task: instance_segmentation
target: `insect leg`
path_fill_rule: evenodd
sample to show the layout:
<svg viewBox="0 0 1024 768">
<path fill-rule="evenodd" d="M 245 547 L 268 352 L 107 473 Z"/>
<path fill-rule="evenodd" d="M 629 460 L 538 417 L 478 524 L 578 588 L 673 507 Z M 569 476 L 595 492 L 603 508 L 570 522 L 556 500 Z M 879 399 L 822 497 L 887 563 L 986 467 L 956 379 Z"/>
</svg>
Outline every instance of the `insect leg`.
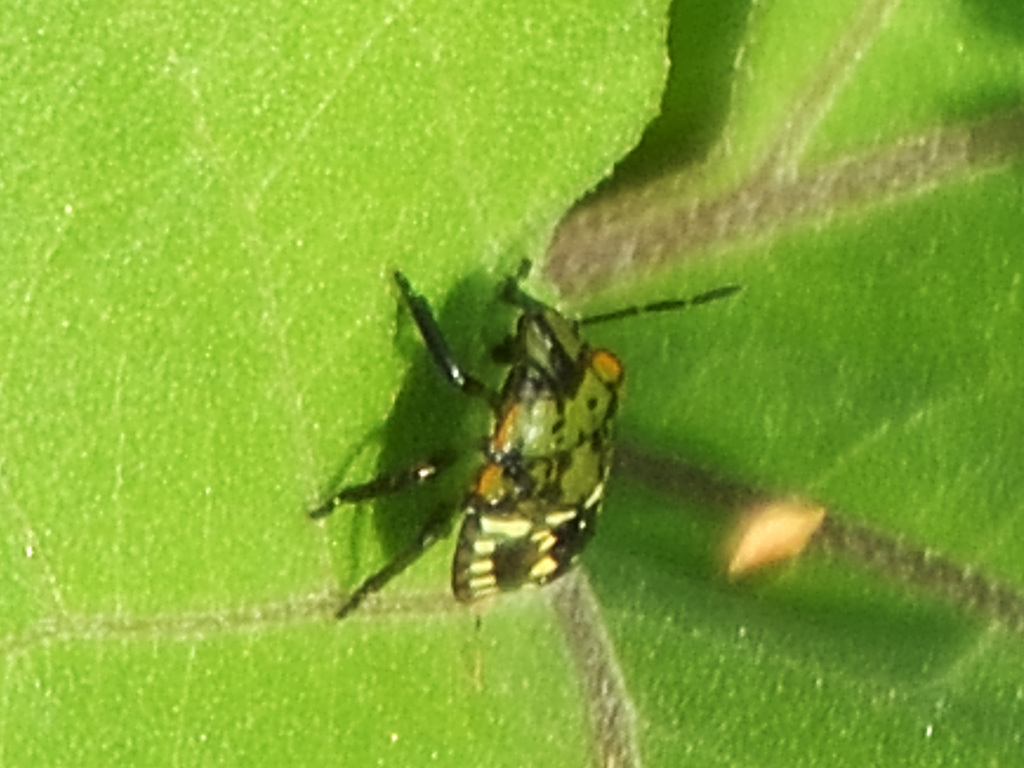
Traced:
<svg viewBox="0 0 1024 768">
<path fill-rule="evenodd" d="M 504 281 L 499 295 L 502 301 L 528 312 L 540 313 L 548 309 L 547 305 L 534 298 L 521 289 L 520 282 L 525 276 L 524 267 L 520 267 L 519 271 L 516 275 L 507 277 Z M 528 273 L 528 262 L 524 262 L 526 266 L 526 273 Z"/>
<path fill-rule="evenodd" d="M 335 616 L 342 619 L 361 604 L 367 596 L 380 590 L 393 578 L 398 575 L 414 562 L 435 543 L 449 533 L 451 526 L 451 517 L 443 507 L 438 509 L 420 530 L 412 544 L 393 557 L 385 566 L 362 582 L 358 588 L 350 594 Z"/>
<path fill-rule="evenodd" d="M 480 397 L 493 401 L 494 397 L 490 390 L 474 376 L 463 369 L 452 352 L 425 298 L 415 292 L 406 277 L 400 271 L 395 271 L 394 276 L 426 346 L 438 367 L 448 381 L 468 395 Z"/>
<path fill-rule="evenodd" d="M 334 512 L 337 507 L 371 499 L 397 492 L 407 487 L 432 480 L 453 463 L 456 457 L 453 451 L 442 453 L 430 460 L 421 462 L 392 474 L 382 475 L 364 483 L 344 487 L 333 496 L 318 507 L 308 513 L 310 518 L 319 519 L 327 516 Z"/>
</svg>

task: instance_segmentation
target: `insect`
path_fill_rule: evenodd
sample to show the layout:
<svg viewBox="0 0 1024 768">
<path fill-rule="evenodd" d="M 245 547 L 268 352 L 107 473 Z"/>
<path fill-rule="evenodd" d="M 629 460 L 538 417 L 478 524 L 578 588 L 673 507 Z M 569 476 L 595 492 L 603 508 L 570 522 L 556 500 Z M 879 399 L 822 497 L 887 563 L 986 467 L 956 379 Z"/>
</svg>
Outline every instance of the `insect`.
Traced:
<svg viewBox="0 0 1024 768">
<path fill-rule="evenodd" d="M 617 411 L 624 370 L 621 361 L 609 350 L 591 347 L 580 334 L 581 327 L 646 313 L 684 309 L 730 296 L 741 289 L 735 285 L 724 286 L 687 299 L 663 301 L 573 320 L 522 291 L 518 284 L 530 266 L 526 262 L 518 275 L 504 280 L 499 297 L 520 311 L 515 333 L 495 352 L 510 367 L 500 390 L 492 390 L 458 363 L 428 303 L 399 271 L 393 275 L 430 356 L 447 381 L 468 396 L 484 400 L 494 413 L 494 425 L 483 452 L 482 465 L 459 510 L 439 509 L 432 514 L 411 543 L 355 589 L 336 613 L 342 619 L 450 532 L 457 511 L 462 518 L 451 570 L 451 588 L 456 599 L 465 603 L 527 585 L 543 586 L 565 573 L 593 536 L 611 462 L 611 431 Z M 435 478 L 445 465 L 434 460 L 342 490 L 309 514 L 314 519 L 325 517 L 341 506 L 375 498 Z"/>
</svg>

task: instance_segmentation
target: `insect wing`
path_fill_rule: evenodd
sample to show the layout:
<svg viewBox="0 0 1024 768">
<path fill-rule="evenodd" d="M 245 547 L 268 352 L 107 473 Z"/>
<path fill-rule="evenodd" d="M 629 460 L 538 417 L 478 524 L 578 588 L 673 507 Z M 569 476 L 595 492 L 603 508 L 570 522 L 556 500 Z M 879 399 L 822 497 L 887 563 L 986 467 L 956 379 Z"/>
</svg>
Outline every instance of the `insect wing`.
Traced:
<svg viewBox="0 0 1024 768">
<path fill-rule="evenodd" d="M 567 570 L 593 534 L 597 508 L 555 507 L 535 502 L 527 502 L 508 510 L 470 508 L 463 522 L 452 568 L 452 590 L 461 602 L 469 602 L 503 591 L 512 591 L 531 584 L 541 586 L 557 578 Z"/>
</svg>

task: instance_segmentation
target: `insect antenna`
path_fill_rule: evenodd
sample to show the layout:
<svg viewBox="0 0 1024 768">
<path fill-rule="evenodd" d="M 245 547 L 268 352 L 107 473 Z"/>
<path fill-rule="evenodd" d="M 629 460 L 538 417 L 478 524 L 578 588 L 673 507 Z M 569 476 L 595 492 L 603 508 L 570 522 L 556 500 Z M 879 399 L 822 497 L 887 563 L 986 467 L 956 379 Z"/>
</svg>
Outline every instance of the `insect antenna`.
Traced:
<svg viewBox="0 0 1024 768">
<path fill-rule="evenodd" d="M 633 306 L 618 310 L 582 318 L 577 321 L 581 325 L 591 325 L 647 313 L 678 310 L 697 306 L 728 297 L 743 289 L 738 285 L 727 285 L 684 299 L 665 300 L 644 305 Z"/>
</svg>

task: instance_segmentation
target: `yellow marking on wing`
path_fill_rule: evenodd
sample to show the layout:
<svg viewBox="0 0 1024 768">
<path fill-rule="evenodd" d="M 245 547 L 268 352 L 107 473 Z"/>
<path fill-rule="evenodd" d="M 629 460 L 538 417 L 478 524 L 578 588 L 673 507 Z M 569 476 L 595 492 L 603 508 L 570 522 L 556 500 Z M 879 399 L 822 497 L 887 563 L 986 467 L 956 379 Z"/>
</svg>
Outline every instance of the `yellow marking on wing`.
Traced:
<svg viewBox="0 0 1024 768">
<path fill-rule="evenodd" d="M 496 542 L 490 538 L 478 538 L 473 541 L 472 545 L 474 554 L 483 557 L 489 556 L 495 552 L 496 548 Z"/>
<path fill-rule="evenodd" d="M 548 530 L 544 529 L 536 532 L 531 536 L 531 540 L 536 546 L 539 553 L 544 553 L 550 550 L 557 542 L 557 537 L 552 534 Z"/>
<path fill-rule="evenodd" d="M 584 508 L 590 508 L 598 503 L 604 495 L 605 487 L 604 483 L 602 482 L 596 485 L 590 495 L 584 503 Z"/>
<path fill-rule="evenodd" d="M 549 526 L 553 528 L 557 527 L 575 518 L 577 514 L 575 508 L 569 508 L 564 510 L 559 510 L 549 513 L 545 517 L 545 523 Z"/>
<path fill-rule="evenodd" d="M 532 567 L 529 574 L 531 578 L 536 579 L 542 578 L 551 574 L 558 568 L 558 563 L 554 558 L 547 556 L 535 563 Z"/>
<path fill-rule="evenodd" d="M 470 578 L 468 583 L 470 588 L 473 592 L 479 592 L 491 589 L 495 589 L 497 584 L 497 579 L 492 573 L 485 576 L 477 576 Z"/>
<path fill-rule="evenodd" d="M 532 527 L 530 521 L 521 518 L 511 519 L 505 519 L 484 515 L 480 517 L 481 528 L 484 533 L 490 536 L 499 535 L 514 539 L 527 537 Z"/>
</svg>

